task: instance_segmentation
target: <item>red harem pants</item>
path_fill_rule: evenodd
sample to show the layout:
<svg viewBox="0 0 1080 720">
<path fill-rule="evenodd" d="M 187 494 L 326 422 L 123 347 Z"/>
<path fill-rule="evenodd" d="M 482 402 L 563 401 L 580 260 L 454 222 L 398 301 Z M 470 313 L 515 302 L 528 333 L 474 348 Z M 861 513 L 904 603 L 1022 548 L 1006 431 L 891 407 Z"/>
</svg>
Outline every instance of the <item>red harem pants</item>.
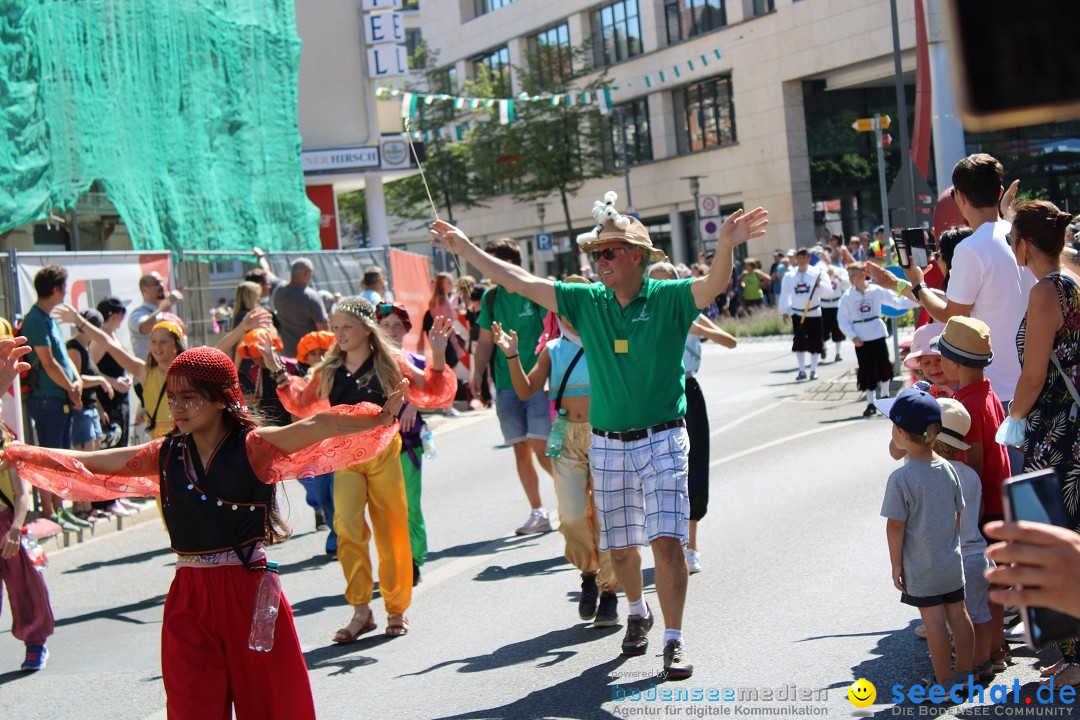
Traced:
<svg viewBox="0 0 1080 720">
<path fill-rule="evenodd" d="M 171 720 L 229 720 L 234 707 L 237 720 L 314 719 L 315 714 L 308 673 L 294 624 L 292 610 L 285 598 L 281 599 L 273 649 L 268 653 L 249 650 L 248 642 L 257 586 L 262 573 L 248 571 L 238 564 L 211 568 L 178 568 L 165 603 L 162 630 L 162 671 L 167 700 L 167 713 Z"/>
<path fill-rule="evenodd" d="M 6 559 L 0 558 L 0 609 L 2 605 L 3 589 L 6 585 L 12 616 L 12 635 L 27 645 L 44 645 L 54 631 L 54 621 L 46 585 L 42 573 L 34 569 L 24 549 L 20 547 L 13 557 Z M 0 514 L 0 536 L 7 533 L 15 516 L 11 508 L 5 508 Z"/>
</svg>

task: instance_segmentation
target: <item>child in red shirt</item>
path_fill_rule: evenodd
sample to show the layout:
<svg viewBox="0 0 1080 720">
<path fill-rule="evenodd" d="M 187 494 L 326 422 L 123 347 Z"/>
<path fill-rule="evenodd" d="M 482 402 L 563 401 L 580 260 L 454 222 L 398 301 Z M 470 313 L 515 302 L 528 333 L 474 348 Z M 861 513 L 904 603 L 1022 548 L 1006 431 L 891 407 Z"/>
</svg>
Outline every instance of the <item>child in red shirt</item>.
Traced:
<svg viewBox="0 0 1080 720">
<path fill-rule="evenodd" d="M 1010 475 L 1010 466 L 1006 448 L 995 441 L 995 433 L 1006 416 L 1001 402 L 984 376 L 983 370 L 993 359 L 989 328 L 983 321 L 963 316 L 951 317 L 941 335 L 931 342 L 931 349 L 941 355 L 941 368 L 950 384 L 958 386 L 953 397 L 964 405 L 971 418 L 971 426 L 963 441 L 971 445 L 966 454 L 966 463 L 979 474 L 982 486 L 983 512 L 979 527 L 990 521 L 1003 519 L 1002 494 L 1001 489 L 1004 482 Z M 1003 606 L 991 602 L 990 607 L 994 633 L 991 647 L 1001 648 L 990 656 L 996 671 L 1005 670 L 1008 650 L 1003 638 Z"/>
</svg>

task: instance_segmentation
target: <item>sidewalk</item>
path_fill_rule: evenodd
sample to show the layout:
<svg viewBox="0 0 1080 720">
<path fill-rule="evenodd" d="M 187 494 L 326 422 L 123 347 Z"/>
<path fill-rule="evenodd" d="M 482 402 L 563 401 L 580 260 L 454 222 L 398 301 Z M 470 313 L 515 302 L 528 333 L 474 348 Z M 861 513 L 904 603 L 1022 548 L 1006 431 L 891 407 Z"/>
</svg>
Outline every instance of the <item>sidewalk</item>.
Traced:
<svg viewBox="0 0 1080 720">
<path fill-rule="evenodd" d="M 99 520 L 91 528 L 79 528 L 74 531 L 65 531 L 57 524 L 46 518 L 39 518 L 26 524 L 28 528 L 35 536 L 47 553 L 54 553 L 94 539 L 106 536 L 143 523 L 159 519 L 160 517 L 156 502 L 147 502 L 137 509 L 132 509 L 127 517 L 113 515 Z"/>
</svg>

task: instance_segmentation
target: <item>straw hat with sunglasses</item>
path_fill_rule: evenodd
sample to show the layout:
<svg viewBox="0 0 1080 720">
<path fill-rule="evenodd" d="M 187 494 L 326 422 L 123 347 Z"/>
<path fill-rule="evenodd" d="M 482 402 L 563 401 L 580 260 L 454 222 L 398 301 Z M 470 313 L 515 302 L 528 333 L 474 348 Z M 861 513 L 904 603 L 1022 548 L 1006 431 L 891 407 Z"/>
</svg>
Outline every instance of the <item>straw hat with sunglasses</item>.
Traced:
<svg viewBox="0 0 1080 720">
<path fill-rule="evenodd" d="M 611 261 L 620 249 L 614 248 L 597 249 L 599 245 L 609 242 L 624 242 L 631 246 L 640 247 L 644 252 L 648 263 L 667 261 L 667 255 L 661 250 L 654 247 L 648 232 L 642 223 L 635 218 L 618 213 L 614 206 L 617 196 L 616 192 L 610 191 L 604 195 L 604 202 L 597 201 L 594 205 L 592 214 L 597 223 L 591 231 L 578 236 L 577 241 L 580 248 L 596 262 L 602 259 Z"/>
</svg>

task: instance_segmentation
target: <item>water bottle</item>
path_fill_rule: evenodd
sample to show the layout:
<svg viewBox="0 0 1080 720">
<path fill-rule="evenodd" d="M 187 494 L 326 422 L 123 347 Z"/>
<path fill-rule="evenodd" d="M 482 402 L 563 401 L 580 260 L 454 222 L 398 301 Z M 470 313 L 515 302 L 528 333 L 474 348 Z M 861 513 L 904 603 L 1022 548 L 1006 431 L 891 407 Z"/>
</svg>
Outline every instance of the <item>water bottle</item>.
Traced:
<svg viewBox="0 0 1080 720">
<path fill-rule="evenodd" d="M 281 595 L 281 590 L 278 575 L 278 562 L 268 561 L 259 581 L 256 596 L 255 606 L 249 638 L 249 649 L 256 651 L 269 652 L 273 649 L 275 627 L 278 614 Z"/>
<path fill-rule="evenodd" d="M 560 459 L 564 441 L 565 430 L 567 423 L 566 414 L 566 410 L 560 408 L 559 413 L 553 423 L 548 440 L 545 453 L 548 457 L 555 459 Z"/>
<path fill-rule="evenodd" d="M 423 456 L 425 460 L 436 460 L 436 448 L 432 432 L 427 424 L 423 422 L 421 434 L 421 440 L 423 448 Z"/>
<path fill-rule="evenodd" d="M 35 535 L 24 525 L 21 530 L 21 543 L 33 567 L 39 572 L 43 572 L 48 564 L 48 559 L 44 550 L 37 541 Z"/>
</svg>

